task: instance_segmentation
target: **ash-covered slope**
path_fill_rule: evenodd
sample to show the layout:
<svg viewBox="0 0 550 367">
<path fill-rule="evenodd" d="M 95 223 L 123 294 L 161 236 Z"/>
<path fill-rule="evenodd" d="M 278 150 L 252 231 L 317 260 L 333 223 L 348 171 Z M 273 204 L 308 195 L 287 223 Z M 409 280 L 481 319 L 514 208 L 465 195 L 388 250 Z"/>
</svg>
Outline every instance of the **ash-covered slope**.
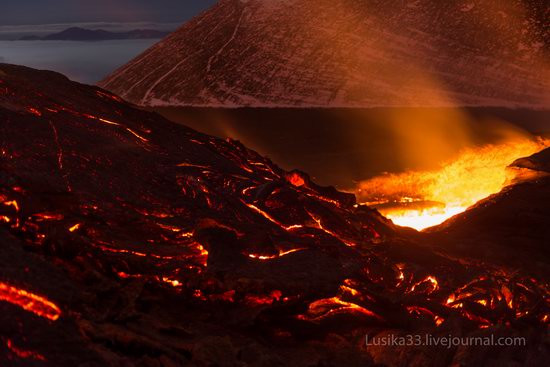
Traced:
<svg viewBox="0 0 550 367">
<path fill-rule="evenodd" d="M 234 141 L 224 141 L 167 121 L 155 114 L 141 111 L 104 90 L 75 83 L 58 74 L 0 63 L 0 365 L 5 366 L 283 366 L 419 365 L 428 366 L 501 364 L 511 356 L 521 365 L 548 365 L 546 326 L 550 312 L 544 282 L 525 272 L 509 273 L 507 269 L 459 260 L 450 260 L 408 239 L 375 211 L 354 204 L 353 196 L 315 185 L 303 173 L 282 171 L 276 165 Z M 365 347 L 365 335 L 409 334 L 413 331 L 436 334 L 526 336 L 526 345 L 518 349 L 503 348 Z"/>
<path fill-rule="evenodd" d="M 378 0 L 221 0 L 216 6 L 194 19 L 104 80 L 100 85 L 137 104 L 152 106 L 271 106 L 320 107 L 425 106 L 461 105 L 547 107 L 550 103 L 550 77 L 548 67 L 550 35 L 547 25 L 550 8 L 545 0 L 463 0 L 441 1 L 415 0 L 386 1 Z"/>
</svg>

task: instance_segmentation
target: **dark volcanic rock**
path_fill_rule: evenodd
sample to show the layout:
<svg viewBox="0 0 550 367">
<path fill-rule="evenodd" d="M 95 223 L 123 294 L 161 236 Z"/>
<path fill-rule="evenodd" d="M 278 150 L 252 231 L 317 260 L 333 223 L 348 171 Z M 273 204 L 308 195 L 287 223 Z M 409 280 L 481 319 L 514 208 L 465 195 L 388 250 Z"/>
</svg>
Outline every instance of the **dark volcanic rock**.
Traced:
<svg viewBox="0 0 550 367">
<path fill-rule="evenodd" d="M 496 348 L 493 353 L 472 349 L 416 347 L 381 350 L 364 348 L 365 334 L 414 332 L 462 335 L 487 335 L 496 330 L 527 337 L 527 347 L 513 352 L 519 364 L 544 365 L 549 355 L 536 353 L 547 346 L 548 291 L 541 280 L 463 259 L 450 259 L 408 239 L 376 211 L 355 204 L 353 196 L 314 184 L 304 172 L 287 172 L 238 142 L 208 136 L 138 109 L 102 89 L 74 83 L 59 74 L 0 64 L 0 365 L 5 366 L 360 366 L 411 363 L 443 367 L 449 361 L 477 365 L 508 361 L 511 348 Z"/>
<path fill-rule="evenodd" d="M 137 104 L 152 106 L 211 106 L 368 107 L 391 106 L 517 106 L 545 108 L 549 105 L 550 85 L 547 60 L 550 42 L 550 34 L 546 25 L 550 12 L 549 2 L 542 0 L 498 1 L 494 0 L 453 0 L 449 1 L 403 0 L 398 1 L 368 0 L 222 0 L 209 10 L 191 21 L 101 82 L 101 86 Z"/>
<path fill-rule="evenodd" d="M 550 173 L 550 148 L 544 150 L 529 157 L 519 159 L 512 163 L 511 168 L 525 168 L 533 171 Z"/>
</svg>

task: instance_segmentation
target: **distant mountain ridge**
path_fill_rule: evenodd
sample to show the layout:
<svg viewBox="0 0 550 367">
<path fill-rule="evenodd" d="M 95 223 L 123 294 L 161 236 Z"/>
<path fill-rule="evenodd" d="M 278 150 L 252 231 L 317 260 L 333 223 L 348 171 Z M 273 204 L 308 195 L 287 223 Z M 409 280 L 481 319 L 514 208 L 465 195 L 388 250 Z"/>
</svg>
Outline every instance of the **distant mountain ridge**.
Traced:
<svg viewBox="0 0 550 367">
<path fill-rule="evenodd" d="M 217 4 L 105 79 L 99 85 L 137 104 L 150 106 L 277 107 L 384 107 L 407 106 L 417 107 L 466 106 L 523 107 L 542 109 L 550 107 L 550 71 L 548 67 L 550 31 L 545 25 L 550 14 L 550 6 L 544 0 L 454 0 L 437 2 L 425 0 L 401 0 L 393 2 L 378 0 L 221 0 Z"/>
<path fill-rule="evenodd" d="M 133 39 L 148 39 L 163 38 L 171 32 L 160 31 L 148 29 L 138 29 L 125 32 L 112 32 L 100 29 L 91 30 L 78 27 L 72 27 L 60 32 L 41 37 L 39 36 L 26 36 L 21 38 L 21 40 L 56 40 L 79 41 L 93 41 L 110 40 Z"/>
</svg>

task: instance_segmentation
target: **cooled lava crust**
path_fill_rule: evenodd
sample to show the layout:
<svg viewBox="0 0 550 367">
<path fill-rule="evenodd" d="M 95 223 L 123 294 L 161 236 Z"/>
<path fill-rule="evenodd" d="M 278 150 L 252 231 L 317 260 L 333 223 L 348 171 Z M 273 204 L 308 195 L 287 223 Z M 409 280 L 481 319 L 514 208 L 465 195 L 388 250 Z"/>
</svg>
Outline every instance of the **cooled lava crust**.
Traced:
<svg viewBox="0 0 550 367">
<path fill-rule="evenodd" d="M 5 366 L 252 366 L 497 365 L 511 362 L 534 366 L 550 364 L 547 330 L 549 312 L 547 279 L 539 279 L 522 272 L 434 251 L 419 234 L 399 229 L 373 209 L 355 204 L 354 196 L 314 184 L 303 172 L 288 172 L 236 141 L 214 138 L 141 110 L 100 88 L 77 84 L 56 73 L 0 64 L 0 365 Z M 440 335 L 498 335 L 527 337 L 527 346 L 511 348 L 481 347 L 366 347 L 365 336 L 417 333 Z"/>
</svg>

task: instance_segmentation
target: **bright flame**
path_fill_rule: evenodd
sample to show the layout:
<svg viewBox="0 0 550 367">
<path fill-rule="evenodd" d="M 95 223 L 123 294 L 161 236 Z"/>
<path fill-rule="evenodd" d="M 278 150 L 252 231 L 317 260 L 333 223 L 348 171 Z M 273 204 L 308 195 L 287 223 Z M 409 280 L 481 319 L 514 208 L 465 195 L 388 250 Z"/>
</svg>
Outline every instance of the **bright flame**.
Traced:
<svg viewBox="0 0 550 367">
<path fill-rule="evenodd" d="M 466 149 L 455 159 L 443 163 L 439 169 L 428 171 L 414 171 L 397 174 L 388 174 L 371 179 L 360 184 L 359 195 L 367 199 L 367 204 L 377 206 L 380 212 L 398 225 L 410 227 L 420 230 L 439 224 L 451 217 L 464 211 L 478 201 L 500 191 L 508 183 L 509 176 L 506 168 L 516 159 L 532 155 L 550 145 L 550 141 L 540 139 L 535 141 L 526 137 L 519 140 L 498 145 L 488 145 L 483 147 Z"/>
<path fill-rule="evenodd" d="M 381 212 L 399 226 L 409 227 L 420 230 L 434 226 L 442 223 L 448 219 L 460 213 L 464 212 L 467 208 L 467 206 L 459 206 L 457 207 L 443 207 L 445 208 L 434 207 L 417 210 L 390 211 L 386 213 L 382 210 Z"/>
</svg>

